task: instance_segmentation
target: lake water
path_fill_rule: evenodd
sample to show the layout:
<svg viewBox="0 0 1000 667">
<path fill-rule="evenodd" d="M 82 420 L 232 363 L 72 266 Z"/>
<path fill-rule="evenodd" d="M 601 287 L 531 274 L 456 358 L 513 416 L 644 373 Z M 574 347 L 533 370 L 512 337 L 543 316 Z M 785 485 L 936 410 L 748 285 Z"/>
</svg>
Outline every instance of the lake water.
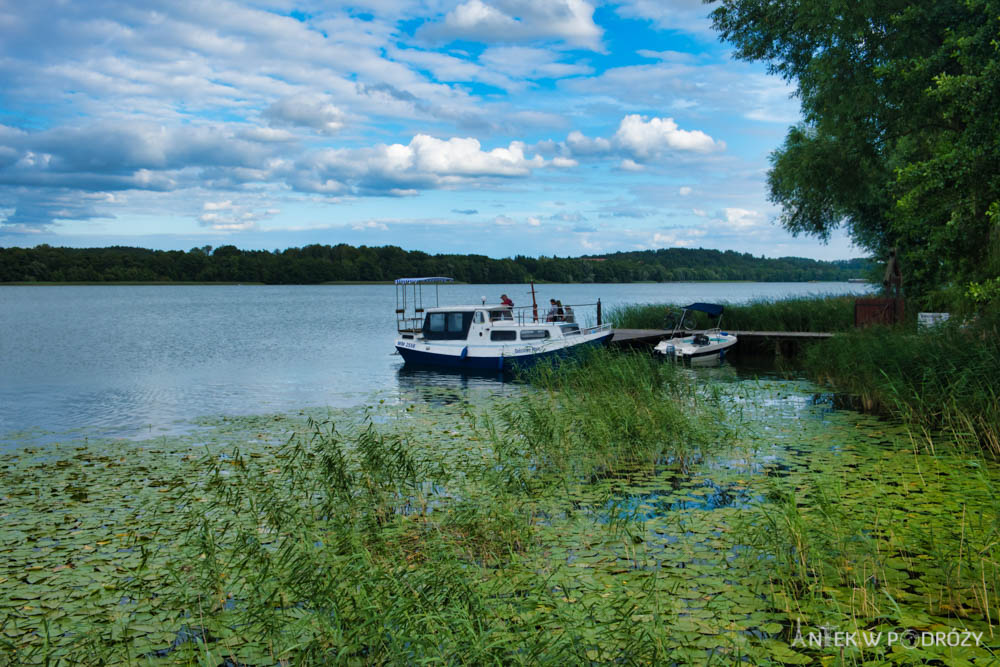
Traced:
<svg viewBox="0 0 1000 667">
<path fill-rule="evenodd" d="M 345 406 L 363 403 L 378 391 L 408 390 L 428 384 L 463 386 L 491 380 L 404 370 L 395 349 L 394 286 L 107 286 L 0 287 L 0 442 L 93 435 L 126 436 L 179 431 L 199 416 L 260 414 L 320 406 Z M 605 310 L 625 303 L 738 302 L 794 296 L 868 292 L 868 285 L 841 283 L 671 283 L 667 284 L 600 284 L 542 285 L 537 288 L 539 304 L 555 297 L 567 304 L 586 304 L 601 299 Z M 449 285 L 440 287 L 441 304 L 478 303 L 483 296 L 493 303 L 505 292 L 520 306 L 532 302 L 526 285 Z M 578 309 L 578 318 L 586 320 L 588 309 Z"/>
</svg>

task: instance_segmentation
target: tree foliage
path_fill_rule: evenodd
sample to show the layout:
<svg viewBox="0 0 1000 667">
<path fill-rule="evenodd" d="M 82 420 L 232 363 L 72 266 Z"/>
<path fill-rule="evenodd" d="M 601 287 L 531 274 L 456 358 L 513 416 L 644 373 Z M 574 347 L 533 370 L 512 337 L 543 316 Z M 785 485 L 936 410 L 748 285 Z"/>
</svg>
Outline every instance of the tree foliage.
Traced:
<svg viewBox="0 0 1000 667">
<path fill-rule="evenodd" d="M 339 246 L 315 245 L 278 251 L 242 250 L 232 246 L 194 248 L 187 252 L 123 247 L 76 249 L 41 245 L 34 248 L 0 248 L 0 282 L 180 282 L 248 282 L 274 284 L 313 284 L 342 281 L 383 281 L 416 276 L 447 276 L 466 283 L 522 283 L 532 280 L 563 283 L 712 280 L 802 281 L 811 280 L 844 280 L 865 275 L 867 263 L 862 260 L 827 262 L 798 258 L 765 259 L 742 253 L 697 249 L 667 249 L 578 258 L 537 257 L 491 258 L 480 255 L 435 255 L 393 247 Z"/>
<path fill-rule="evenodd" d="M 767 62 L 771 71 L 795 83 L 805 121 L 790 129 L 783 145 L 771 155 L 770 198 L 783 207 L 782 224 L 791 231 L 827 238 L 833 229 L 845 224 L 854 241 L 880 259 L 898 245 L 910 295 L 925 298 L 938 287 L 988 279 L 1000 273 L 998 214 L 1000 198 L 1000 1 L 986 0 L 721 0 L 711 15 L 721 38 L 735 45 L 737 58 Z"/>
</svg>

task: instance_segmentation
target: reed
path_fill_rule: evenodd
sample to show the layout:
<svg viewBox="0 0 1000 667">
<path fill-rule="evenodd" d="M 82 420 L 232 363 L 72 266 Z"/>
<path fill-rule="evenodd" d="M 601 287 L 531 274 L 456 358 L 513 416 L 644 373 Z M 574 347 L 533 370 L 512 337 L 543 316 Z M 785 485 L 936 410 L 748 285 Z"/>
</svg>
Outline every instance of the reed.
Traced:
<svg viewBox="0 0 1000 667">
<path fill-rule="evenodd" d="M 838 296 L 834 297 L 812 297 L 775 300 L 759 300 L 743 304 L 726 304 L 721 327 L 733 330 L 838 332 L 852 329 L 854 317 L 854 296 Z M 615 328 L 658 329 L 669 328 L 669 312 L 678 310 L 683 304 L 631 304 L 610 309 L 607 318 Z M 706 328 L 714 325 L 714 321 L 700 313 L 691 313 L 689 317 L 694 316 L 694 328 Z"/>
<path fill-rule="evenodd" d="M 653 661 L 663 658 L 665 629 L 638 627 L 631 617 L 650 611 L 630 600 L 609 601 L 585 616 L 565 600 L 581 591 L 555 591 L 548 572 L 518 567 L 518 561 L 537 558 L 539 521 L 554 506 L 562 506 L 567 489 L 590 486 L 613 474 L 640 466 L 691 466 L 722 433 L 709 400 L 699 395 L 672 367 L 638 355 L 597 351 L 562 365 L 536 368 L 529 376 L 535 387 L 520 397 L 465 420 L 467 441 L 477 443 L 473 454 L 449 455 L 397 432 L 384 432 L 371 423 L 343 433 L 330 423 L 312 422 L 308 436 L 295 436 L 271 459 L 246 458 L 237 450 L 224 459 L 207 457 L 208 482 L 191 490 L 174 589 L 166 605 L 182 609 L 199 633 L 184 650 L 205 652 L 215 662 L 411 664 L 425 662 L 576 664 L 592 660 Z M 609 525 L 608 535 L 620 535 L 620 526 Z"/>
<path fill-rule="evenodd" d="M 807 349 L 804 358 L 804 367 L 813 377 L 853 396 L 862 409 L 904 420 L 928 447 L 933 447 L 933 434 L 942 433 L 955 442 L 981 448 L 995 457 L 1000 455 L 1000 344 L 997 327 L 989 324 L 968 326 L 953 324 L 915 333 L 882 327 L 873 327 L 839 336 Z"/>
<path fill-rule="evenodd" d="M 730 439 L 730 434 L 721 426 L 711 394 L 700 391 L 672 365 L 646 354 L 626 353 L 597 349 L 557 365 L 537 364 L 527 376 L 533 386 L 543 393 L 526 396 L 502 413 L 504 427 L 500 435 L 507 440 L 529 442 L 540 463 L 583 478 L 639 465 L 671 465 L 683 468 L 702 459 L 706 446 Z"/>
</svg>

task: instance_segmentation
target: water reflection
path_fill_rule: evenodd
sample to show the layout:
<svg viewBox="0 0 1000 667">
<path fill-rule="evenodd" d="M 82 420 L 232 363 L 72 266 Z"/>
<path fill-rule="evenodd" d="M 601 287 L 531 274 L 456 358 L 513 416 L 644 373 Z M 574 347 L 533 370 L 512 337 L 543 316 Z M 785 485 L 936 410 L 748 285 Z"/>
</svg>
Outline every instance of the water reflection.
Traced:
<svg viewBox="0 0 1000 667">
<path fill-rule="evenodd" d="M 406 365 L 399 368 L 396 375 L 401 401 L 418 402 L 436 406 L 449 405 L 467 401 L 472 393 L 488 393 L 494 395 L 509 395 L 520 390 L 520 385 L 512 381 L 509 375 L 495 371 L 482 371 L 450 369 L 413 365 Z"/>
</svg>

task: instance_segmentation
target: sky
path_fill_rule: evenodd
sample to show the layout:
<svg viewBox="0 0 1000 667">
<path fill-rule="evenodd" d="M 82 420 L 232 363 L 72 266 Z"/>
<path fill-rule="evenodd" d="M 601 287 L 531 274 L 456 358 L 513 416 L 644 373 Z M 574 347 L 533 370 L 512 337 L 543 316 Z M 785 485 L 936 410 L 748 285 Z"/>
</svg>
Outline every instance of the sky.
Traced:
<svg viewBox="0 0 1000 667">
<path fill-rule="evenodd" d="M 423 252 L 566 256 L 676 247 L 734 250 L 760 255 L 841 259 L 865 255 L 838 232 L 826 245 L 810 237 L 792 237 L 775 222 L 780 212 L 767 198 L 768 157 L 801 116 L 793 88 L 759 63 L 738 62 L 710 26 L 710 7 L 697 0 L 411 0 L 200 2 L 127 0 L 0 0 L 0 246 L 130 246 L 185 250 L 206 245 L 274 250 L 311 244 L 394 245 Z"/>
</svg>

